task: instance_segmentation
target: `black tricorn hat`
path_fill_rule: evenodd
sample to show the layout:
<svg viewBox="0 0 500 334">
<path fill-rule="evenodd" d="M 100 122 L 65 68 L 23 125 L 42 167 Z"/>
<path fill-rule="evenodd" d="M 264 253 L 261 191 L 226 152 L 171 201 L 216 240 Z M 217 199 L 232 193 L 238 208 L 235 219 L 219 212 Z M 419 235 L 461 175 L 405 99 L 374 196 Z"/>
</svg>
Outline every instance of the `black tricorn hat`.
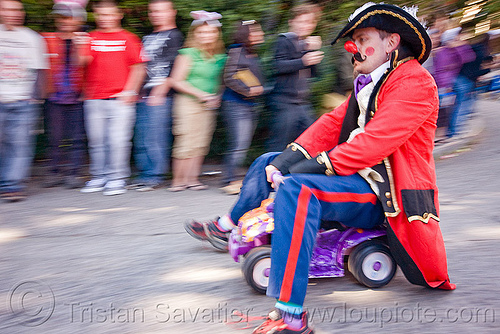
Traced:
<svg viewBox="0 0 500 334">
<path fill-rule="evenodd" d="M 408 10 L 412 10 L 416 11 L 416 8 L 404 9 L 395 5 L 368 3 L 361 7 L 349 18 L 349 22 L 341 31 L 332 43 L 336 43 L 339 39 L 346 37 L 351 37 L 355 29 L 358 29 L 371 27 L 391 33 L 398 33 L 403 41 L 410 49 L 416 59 L 422 64 L 429 56 L 432 47 L 430 37 L 422 25 Z"/>
</svg>

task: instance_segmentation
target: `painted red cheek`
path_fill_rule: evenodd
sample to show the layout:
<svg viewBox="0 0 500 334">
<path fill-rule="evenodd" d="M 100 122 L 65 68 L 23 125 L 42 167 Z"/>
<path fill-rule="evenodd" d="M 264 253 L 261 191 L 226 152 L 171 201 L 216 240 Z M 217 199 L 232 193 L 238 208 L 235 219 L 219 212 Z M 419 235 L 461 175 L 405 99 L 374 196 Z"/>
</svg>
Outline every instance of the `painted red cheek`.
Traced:
<svg viewBox="0 0 500 334">
<path fill-rule="evenodd" d="M 373 55 L 375 51 L 373 47 L 368 47 L 365 51 L 366 55 L 369 56 Z"/>
</svg>

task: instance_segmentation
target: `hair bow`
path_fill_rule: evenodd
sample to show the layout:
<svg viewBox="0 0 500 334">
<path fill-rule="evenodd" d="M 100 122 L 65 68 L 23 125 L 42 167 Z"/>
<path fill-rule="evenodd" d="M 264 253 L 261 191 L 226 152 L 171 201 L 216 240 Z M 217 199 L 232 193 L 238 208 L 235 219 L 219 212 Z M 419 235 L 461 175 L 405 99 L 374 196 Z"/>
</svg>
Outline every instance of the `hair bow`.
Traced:
<svg viewBox="0 0 500 334">
<path fill-rule="evenodd" d="M 193 26 L 200 25 L 204 23 L 208 23 L 207 24 L 212 26 L 221 27 L 222 25 L 219 20 L 220 19 L 222 18 L 222 15 L 216 12 L 208 12 L 204 10 L 199 10 L 197 11 L 191 11 L 190 14 L 191 16 L 194 20 L 191 25 Z"/>
</svg>

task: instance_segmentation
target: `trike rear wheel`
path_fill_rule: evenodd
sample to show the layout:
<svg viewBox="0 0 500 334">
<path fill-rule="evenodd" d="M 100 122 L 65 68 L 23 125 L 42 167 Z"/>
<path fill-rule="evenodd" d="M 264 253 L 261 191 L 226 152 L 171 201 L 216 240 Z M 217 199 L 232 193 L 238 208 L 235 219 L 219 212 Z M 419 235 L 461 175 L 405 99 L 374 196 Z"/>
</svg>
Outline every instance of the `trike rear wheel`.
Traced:
<svg viewBox="0 0 500 334">
<path fill-rule="evenodd" d="M 379 240 L 370 240 L 362 243 L 353 250 L 349 256 L 348 261 L 348 269 L 358 281 L 360 283 L 368 287 L 373 288 L 381 287 L 389 283 L 395 275 L 397 265 L 391 254 L 388 246 L 383 242 Z"/>
</svg>

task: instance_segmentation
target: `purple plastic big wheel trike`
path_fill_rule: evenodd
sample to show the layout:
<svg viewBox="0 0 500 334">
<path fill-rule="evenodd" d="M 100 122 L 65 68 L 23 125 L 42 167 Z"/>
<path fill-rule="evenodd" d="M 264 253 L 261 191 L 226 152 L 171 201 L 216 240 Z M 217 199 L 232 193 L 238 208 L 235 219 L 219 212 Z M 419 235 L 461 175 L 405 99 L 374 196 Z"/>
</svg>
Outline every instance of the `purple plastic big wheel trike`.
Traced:
<svg viewBox="0 0 500 334">
<path fill-rule="evenodd" d="M 322 226 L 316 240 L 309 271 L 309 278 L 334 277 L 342 277 L 345 273 L 345 267 L 344 258 L 348 256 L 347 267 L 359 283 L 371 288 L 382 287 L 390 282 L 395 274 L 397 266 L 385 240 L 386 229 L 383 225 L 372 229 L 346 228 L 339 223 L 325 222 Z M 242 217 L 237 228 L 232 231 L 229 240 L 229 252 L 235 261 L 239 263 L 240 255 L 244 257 L 242 268 L 246 281 L 255 291 L 265 294 L 269 281 L 269 276 L 271 261 L 271 240 L 274 223 L 272 216 L 272 200 L 265 200 L 260 208 L 261 212 L 254 213 L 252 217 Z"/>
</svg>

